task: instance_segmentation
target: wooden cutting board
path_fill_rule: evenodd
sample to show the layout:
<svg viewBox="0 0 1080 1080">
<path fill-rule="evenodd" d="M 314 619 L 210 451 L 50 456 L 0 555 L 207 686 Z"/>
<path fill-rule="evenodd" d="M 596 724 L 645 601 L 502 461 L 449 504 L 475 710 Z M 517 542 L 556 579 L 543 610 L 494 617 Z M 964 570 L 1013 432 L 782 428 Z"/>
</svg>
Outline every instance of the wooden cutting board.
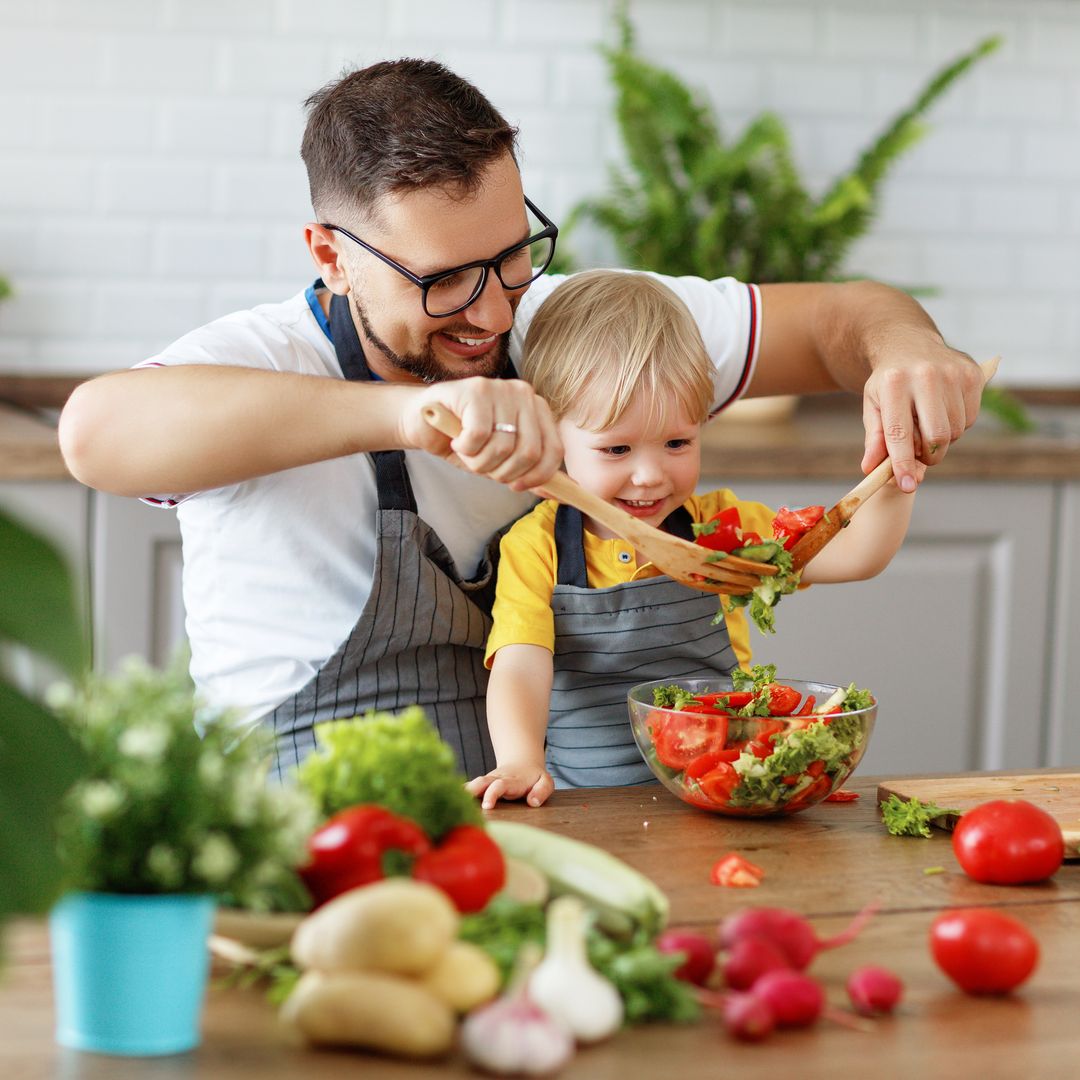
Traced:
<svg viewBox="0 0 1080 1080">
<path fill-rule="evenodd" d="M 894 794 L 905 800 L 915 797 L 924 802 L 932 801 L 941 807 L 965 811 L 980 803 L 995 799 L 1024 799 L 1042 808 L 1059 822 L 1065 841 L 1067 859 L 1080 859 L 1080 773 L 1005 773 L 974 775 L 960 777 L 900 778 L 879 784 L 877 796 L 879 802 Z M 934 821 L 935 825 L 950 829 L 956 824 L 957 816 L 951 816 Z"/>
</svg>

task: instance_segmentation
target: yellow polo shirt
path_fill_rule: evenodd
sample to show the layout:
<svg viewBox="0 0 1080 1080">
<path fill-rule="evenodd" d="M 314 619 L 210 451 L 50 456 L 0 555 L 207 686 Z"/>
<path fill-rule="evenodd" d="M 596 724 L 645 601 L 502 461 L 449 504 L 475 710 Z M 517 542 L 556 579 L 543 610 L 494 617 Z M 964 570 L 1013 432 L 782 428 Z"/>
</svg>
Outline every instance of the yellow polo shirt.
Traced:
<svg viewBox="0 0 1080 1080">
<path fill-rule="evenodd" d="M 515 524 L 501 542 L 497 588 L 493 611 L 493 626 L 485 651 L 485 664 L 490 667 L 496 650 L 508 644 L 535 644 L 554 652 L 554 616 L 550 605 L 557 576 L 557 560 L 554 531 L 557 502 L 546 499 Z M 623 539 L 601 539 L 585 529 L 584 544 L 588 586 L 602 588 L 662 575 L 653 563 L 637 566 L 633 546 Z M 732 491 L 723 489 L 701 495 L 694 495 L 684 504 L 695 522 L 704 522 L 724 508 L 737 505 L 743 528 L 770 538 L 775 511 L 760 503 L 738 500 Z M 725 615 L 729 637 L 741 667 L 750 667 L 749 625 L 744 608 Z"/>
</svg>

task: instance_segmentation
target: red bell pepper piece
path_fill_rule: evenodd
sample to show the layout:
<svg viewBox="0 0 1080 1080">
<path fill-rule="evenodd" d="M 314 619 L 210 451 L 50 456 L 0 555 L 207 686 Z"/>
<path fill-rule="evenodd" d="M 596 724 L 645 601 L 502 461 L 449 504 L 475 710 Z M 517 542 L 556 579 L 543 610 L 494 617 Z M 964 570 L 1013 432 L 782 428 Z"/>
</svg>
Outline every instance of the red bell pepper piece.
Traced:
<svg viewBox="0 0 1080 1080">
<path fill-rule="evenodd" d="M 299 869 L 299 874 L 318 905 L 349 889 L 377 881 L 386 876 L 388 860 L 397 864 L 392 869 L 402 868 L 431 849 L 431 841 L 416 823 L 376 805 L 357 805 L 334 814 L 308 838 L 309 863 Z"/>
</svg>

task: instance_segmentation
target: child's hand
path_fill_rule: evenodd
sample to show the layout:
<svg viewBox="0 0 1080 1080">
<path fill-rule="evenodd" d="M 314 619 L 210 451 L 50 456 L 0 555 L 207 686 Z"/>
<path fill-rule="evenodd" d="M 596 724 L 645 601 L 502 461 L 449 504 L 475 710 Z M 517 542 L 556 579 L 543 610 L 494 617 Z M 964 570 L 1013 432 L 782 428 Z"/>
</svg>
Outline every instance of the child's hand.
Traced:
<svg viewBox="0 0 1080 1080">
<path fill-rule="evenodd" d="M 552 776 L 541 766 L 526 764 L 518 765 L 511 764 L 499 767 L 485 775 L 473 779 L 465 785 L 467 791 L 477 797 L 482 797 L 482 809 L 493 809 L 499 798 L 511 800 L 526 797 L 530 806 L 540 806 L 550 795 L 554 787 Z"/>
</svg>

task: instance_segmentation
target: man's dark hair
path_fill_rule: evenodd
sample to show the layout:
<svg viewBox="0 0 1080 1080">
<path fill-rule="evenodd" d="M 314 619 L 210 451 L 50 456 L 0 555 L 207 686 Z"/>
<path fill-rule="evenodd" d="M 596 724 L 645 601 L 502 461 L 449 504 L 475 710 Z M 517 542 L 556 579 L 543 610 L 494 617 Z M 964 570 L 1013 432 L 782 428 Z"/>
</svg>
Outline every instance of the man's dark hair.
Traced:
<svg viewBox="0 0 1080 1080">
<path fill-rule="evenodd" d="M 305 102 L 309 115 L 300 153 L 307 167 L 312 205 L 322 220 L 358 207 L 365 213 L 384 194 L 425 187 L 442 187 L 465 196 L 476 190 L 487 166 L 514 149 L 517 132 L 473 85 L 433 60 L 401 59 L 380 62 L 346 75 L 315 92 Z"/>
</svg>

